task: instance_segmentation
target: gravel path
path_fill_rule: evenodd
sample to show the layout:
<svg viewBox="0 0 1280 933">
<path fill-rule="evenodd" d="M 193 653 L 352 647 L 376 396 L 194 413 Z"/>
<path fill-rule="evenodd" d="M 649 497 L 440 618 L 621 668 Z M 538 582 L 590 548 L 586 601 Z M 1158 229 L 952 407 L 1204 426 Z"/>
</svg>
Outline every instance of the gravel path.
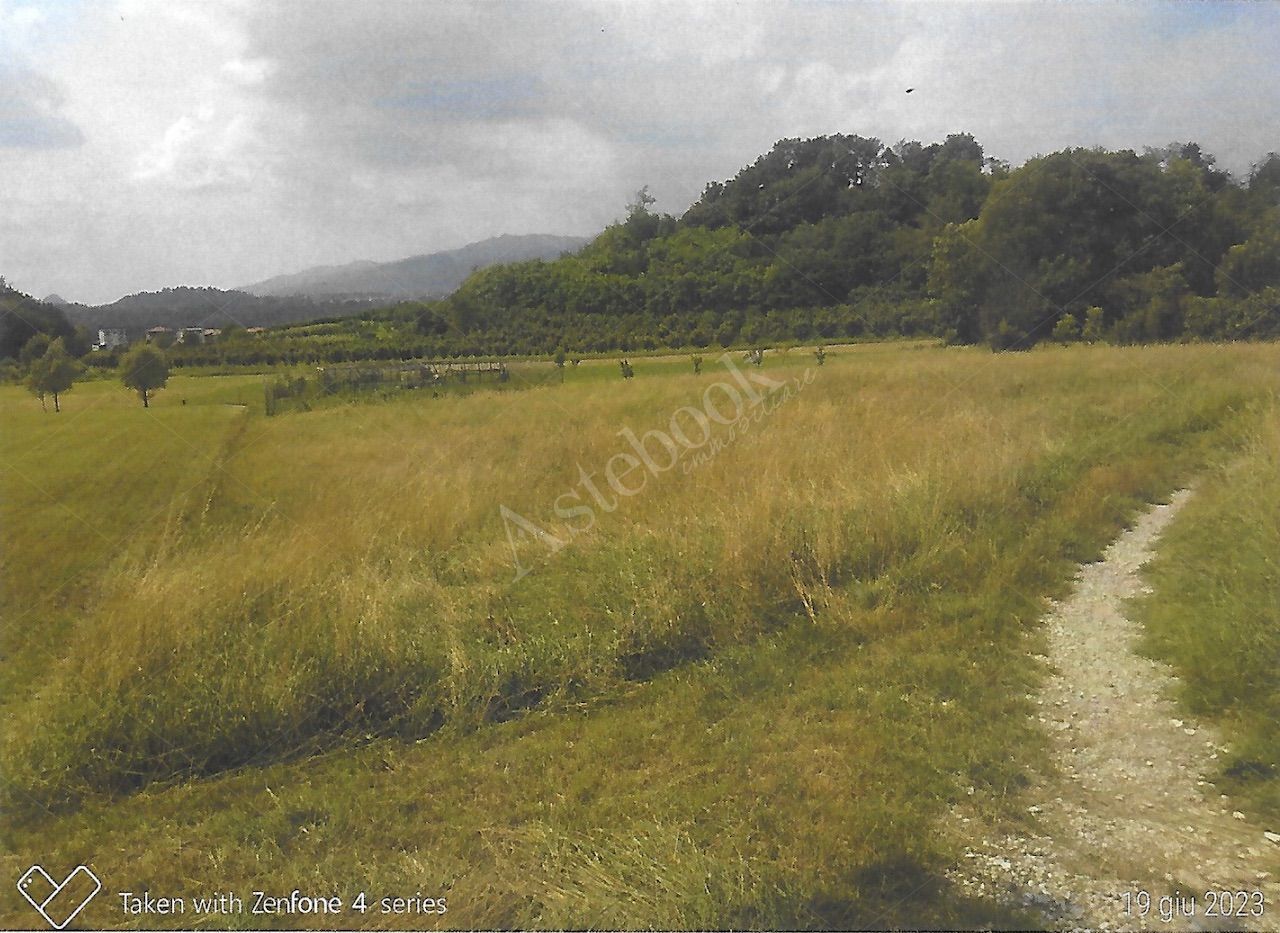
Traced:
<svg viewBox="0 0 1280 933">
<path fill-rule="evenodd" d="M 1205 780 L 1226 748 L 1214 730 L 1183 715 L 1171 699 L 1176 680 L 1169 667 L 1134 653 L 1141 627 L 1124 616 L 1124 600 L 1146 593 L 1138 571 L 1153 555 L 1152 544 L 1192 494 L 1183 489 L 1168 504 L 1154 506 L 1108 548 L 1101 562 L 1081 566 L 1071 595 L 1053 606 L 1046 620 L 1052 676 L 1036 701 L 1060 774 L 1031 789 L 1037 834 L 983 838 L 951 876 L 963 890 L 1041 912 L 1049 929 L 1148 930 L 1280 930 L 1280 848 L 1280 827 L 1254 826 Z M 1245 892 L 1226 901 L 1213 892 Z"/>
</svg>

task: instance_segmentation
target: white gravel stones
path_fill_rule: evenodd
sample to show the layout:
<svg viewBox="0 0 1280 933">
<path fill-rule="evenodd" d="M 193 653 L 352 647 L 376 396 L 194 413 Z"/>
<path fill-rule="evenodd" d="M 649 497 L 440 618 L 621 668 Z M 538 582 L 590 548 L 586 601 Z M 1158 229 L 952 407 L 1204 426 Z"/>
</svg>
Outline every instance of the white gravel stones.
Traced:
<svg viewBox="0 0 1280 933">
<path fill-rule="evenodd" d="M 1135 653 L 1141 627 L 1125 617 L 1125 601 L 1143 593 L 1138 569 L 1153 556 L 1152 543 L 1191 495 L 1186 489 L 1144 514 L 1108 548 L 1101 562 L 1081 565 L 1071 597 L 1052 606 L 1044 626 L 1052 675 L 1036 699 L 1039 716 L 1052 745 L 1059 778 L 1046 778 L 1030 791 L 1035 832 L 980 831 L 977 819 L 966 824 L 968 856 L 949 875 L 963 892 L 995 897 L 1006 904 L 1039 912 L 1050 928 L 1105 930 L 1186 930 L 1280 928 L 1280 886 L 1270 879 L 1278 864 L 1273 845 L 1257 849 L 1260 827 L 1251 826 L 1242 811 L 1228 811 L 1204 794 L 1219 755 L 1228 751 L 1213 728 L 1188 720 L 1171 701 L 1177 681 L 1168 667 Z M 1206 891 L 1262 891 L 1268 914 L 1260 919 L 1207 918 Z M 1195 907 L 1195 916 L 1160 917 L 1157 906 L 1180 896 Z M 1146 892 L 1152 905 L 1145 915 L 1138 914 L 1138 892 Z M 1268 843 L 1280 843 L 1280 833 L 1262 832 Z"/>
</svg>

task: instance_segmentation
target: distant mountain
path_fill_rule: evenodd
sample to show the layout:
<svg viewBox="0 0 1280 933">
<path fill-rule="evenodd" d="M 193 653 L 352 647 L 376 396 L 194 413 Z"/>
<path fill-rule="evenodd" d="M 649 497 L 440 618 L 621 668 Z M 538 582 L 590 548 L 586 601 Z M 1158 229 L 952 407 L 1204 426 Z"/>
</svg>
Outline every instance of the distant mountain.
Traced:
<svg viewBox="0 0 1280 933">
<path fill-rule="evenodd" d="M 239 286 L 237 290 L 261 296 L 333 294 L 342 292 L 334 290 L 341 287 L 345 279 L 369 273 L 380 267 L 378 262 L 363 260 L 340 265 L 320 266 L 312 267 L 300 272 L 275 276 L 251 285 Z"/>
<path fill-rule="evenodd" d="M 122 328 L 134 339 L 156 324 L 171 327 L 274 326 L 355 315 L 379 305 L 412 298 L 442 297 L 452 292 L 475 268 L 536 258 L 554 259 L 589 242 L 587 238 L 546 235 L 496 237 L 453 250 L 385 263 L 362 261 L 336 266 L 318 267 L 231 290 L 208 287 L 179 287 L 129 295 L 110 304 L 93 307 L 69 303 L 52 294 L 44 302 L 59 307 L 72 323 L 90 328 Z"/>
<path fill-rule="evenodd" d="M 152 326 L 161 325 L 173 328 L 192 326 L 218 328 L 236 324 L 243 326 L 272 326 L 338 317 L 360 313 L 378 302 L 367 300 L 314 299 L 308 296 L 258 296 L 235 290 L 228 291 L 210 287 L 181 287 L 133 294 L 103 306 L 66 305 L 61 309 L 72 323 L 90 328 L 123 328 L 131 339 L 136 339 Z"/>
<path fill-rule="evenodd" d="M 400 299 L 442 297 L 452 292 L 476 269 L 496 264 L 538 259 L 555 259 L 567 252 L 573 252 L 590 242 L 590 238 L 541 234 L 528 235 L 505 235 L 473 243 L 460 248 L 383 263 L 363 261 L 334 266 L 321 266 L 243 286 L 237 290 L 260 296 L 308 296 L 314 298 Z"/>
</svg>

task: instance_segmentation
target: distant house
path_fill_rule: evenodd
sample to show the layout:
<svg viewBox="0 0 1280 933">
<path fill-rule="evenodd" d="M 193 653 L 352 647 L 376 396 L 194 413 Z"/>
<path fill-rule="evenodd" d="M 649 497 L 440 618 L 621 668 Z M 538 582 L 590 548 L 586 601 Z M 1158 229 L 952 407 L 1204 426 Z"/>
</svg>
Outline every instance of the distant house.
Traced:
<svg viewBox="0 0 1280 933">
<path fill-rule="evenodd" d="M 204 328 L 195 326 L 188 326 L 180 329 L 177 334 L 175 342 L 191 345 L 199 344 L 203 343 L 204 337 Z"/>
<path fill-rule="evenodd" d="M 126 332 L 122 329 L 112 328 L 98 329 L 98 336 L 95 347 L 100 350 L 110 350 L 126 346 L 128 341 Z"/>
<path fill-rule="evenodd" d="M 261 334 L 267 332 L 265 327 L 255 327 L 246 328 L 245 332 L 249 334 Z"/>
<path fill-rule="evenodd" d="M 172 342 L 173 338 L 173 329 L 162 325 L 158 325 L 148 329 L 145 334 L 146 343 L 155 343 L 166 345 Z"/>
</svg>

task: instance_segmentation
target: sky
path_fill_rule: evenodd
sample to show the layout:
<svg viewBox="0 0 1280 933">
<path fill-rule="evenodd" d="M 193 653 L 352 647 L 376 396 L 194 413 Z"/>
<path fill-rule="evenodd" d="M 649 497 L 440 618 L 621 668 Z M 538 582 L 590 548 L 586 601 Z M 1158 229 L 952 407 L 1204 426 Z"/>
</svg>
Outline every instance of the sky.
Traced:
<svg viewBox="0 0 1280 933">
<path fill-rule="evenodd" d="M 1193 139 L 1238 176 L 1280 144 L 1280 3 L 1038 3 L 648 2 L 577 0 L 449 3 L 420 0 L 0 0 L 0 274 L 29 294 L 101 304 L 132 292 L 181 285 L 232 287 L 315 265 L 403 258 L 506 233 L 594 234 L 623 214 L 636 189 L 647 183 L 660 211 L 680 214 L 710 181 L 729 178 L 782 138 L 842 133 L 930 143 L 956 131 L 973 133 L 991 155 L 1015 163 L 1069 146 L 1143 149 Z"/>
</svg>

